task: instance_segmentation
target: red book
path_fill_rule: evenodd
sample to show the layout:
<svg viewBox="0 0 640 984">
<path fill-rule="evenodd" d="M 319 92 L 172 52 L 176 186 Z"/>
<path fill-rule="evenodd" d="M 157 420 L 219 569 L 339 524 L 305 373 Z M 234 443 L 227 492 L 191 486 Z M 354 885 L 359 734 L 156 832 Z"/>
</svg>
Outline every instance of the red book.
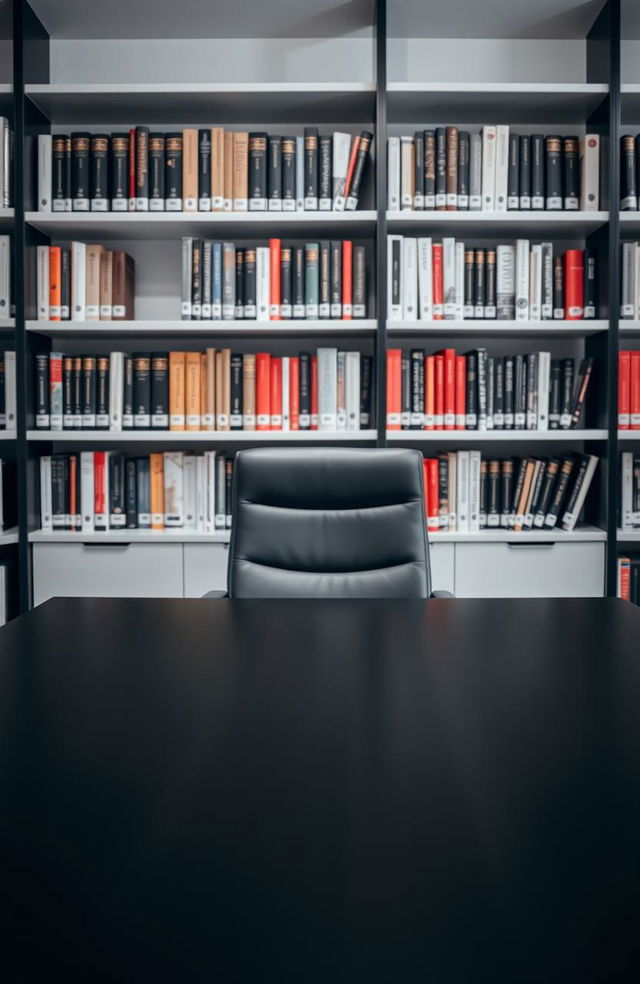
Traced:
<svg viewBox="0 0 640 984">
<path fill-rule="evenodd" d="M 387 349 L 387 378 L 386 382 L 387 392 L 386 426 L 387 430 L 401 430 L 401 371 L 402 353 L 401 349 Z"/>
<path fill-rule="evenodd" d="M 106 486 L 106 469 L 107 465 L 106 452 L 102 451 L 95 451 L 93 456 L 94 464 L 94 505 L 95 529 L 108 529 L 107 517 Z"/>
<path fill-rule="evenodd" d="M 270 425 L 272 430 L 282 430 L 282 358 L 272 356 L 270 360 Z"/>
<path fill-rule="evenodd" d="M 584 316 L 584 254 L 582 250 L 571 249 L 565 252 L 565 315 L 567 320 L 581 320 Z"/>
<path fill-rule="evenodd" d="M 425 358 L 425 379 L 424 390 L 425 394 L 424 417 L 424 429 L 429 430 L 433 430 L 435 426 L 435 356 L 431 355 Z"/>
<path fill-rule="evenodd" d="M 281 316 L 281 240 L 275 238 L 269 240 L 270 258 L 270 320 L 280 320 Z"/>
<path fill-rule="evenodd" d="M 437 353 L 435 356 L 435 386 L 434 384 L 435 397 L 434 428 L 441 431 L 444 427 L 444 409 L 445 391 L 444 378 L 445 374 L 444 369 L 444 365 L 445 359 L 443 354 Z"/>
<path fill-rule="evenodd" d="M 299 430 L 300 397 L 299 396 L 299 357 L 290 357 L 289 380 L 290 423 L 290 428 L 293 432 Z"/>
<path fill-rule="evenodd" d="M 425 459 L 426 483 L 427 515 L 427 527 L 430 532 L 439 531 L 439 463 L 437 458 Z"/>
<path fill-rule="evenodd" d="M 345 184 L 344 198 L 347 199 L 349 195 L 354 171 L 357 158 L 360 140 L 359 135 L 353 139 L 350 151 L 350 156 Z"/>
<path fill-rule="evenodd" d="M 136 188 L 136 128 L 129 128 L 129 211 L 135 210 Z"/>
<path fill-rule="evenodd" d="M 631 363 L 631 352 L 628 350 L 623 350 L 618 352 L 618 429 L 630 429 L 630 385 Z"/>
<path fill-rule="evenodd" d="M 618 597 L 624 600 L 630 601 L 630 559 L 625 557 L 618 557 Z"/>
<path fill-rule="evenodd" d="M 346 239 L 342 244 L 342 320 L 352 320 L 352 241 Z"/>
<path fill-rule="evenodd" d="M 310 385 L 311 407 L 311 430 L 318 430 L 318 381 L 317 356 L 311 356 L 310 365 Z"/>
<path fill-rule="evenodd" d="M 456 425 L 455 406 L 455 378 L 456 354 L 454 349 L 445 349 L 443 354 L 444 358 L 444 408 L 443 412 L 444 420 L 444 430 L 454 430 Z"/>
<path fill-rule="evenodd" d="M 432 249 L 433 292 L 433 320 L 442 320 L 444 311 L 443 288 L 443 259 L 442 244 L 433 244 Z"/>
<path fill-rule="evenodd" d="M 269 353 L 256 353 L 256 430 L 270 430 L 271 426 L 271 405 L 270 396 L 271 374 L 270 366 L 271 358 Z"/>
<path fill-rule="evenodd" d="M 466 356 L 456 356 L 455 367 L 455 428 L 464 430 L 466 425 Z"/>
<path fill-rule="evenodd" d="M 61 247 L 51 246 L 49 249 L 49 321 L 61 321 Z"/>
<path fill-rule="evenodd" d="M 640 350 L 633 350 L 630 355 L 630 429 L 635 430 L 640 429 Z"/>
</svg>

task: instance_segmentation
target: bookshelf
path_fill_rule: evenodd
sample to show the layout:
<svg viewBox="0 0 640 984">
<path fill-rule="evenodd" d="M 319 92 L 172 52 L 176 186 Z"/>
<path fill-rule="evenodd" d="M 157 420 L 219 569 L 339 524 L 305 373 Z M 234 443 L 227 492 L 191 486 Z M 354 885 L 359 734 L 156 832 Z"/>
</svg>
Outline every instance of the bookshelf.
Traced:
<svg viewBox="0 0 640 984">
<path fill-rule="evenodd" d="M 41 454 L 105 447 L 140 453 L 169 448 L 228 452 L 255 444 L 406 445 L 425 451 L 477 448 L 503 457 L 512 453 L 551 454 L 564 448 L 595 453 L 602 459 L 589 495 L 584 523 L 571 532 L 542 530 L 431 534 L 436 587 L 473 595 L 489 565 L 507 565 L 522 593 L 567 591 L 615 594 L 619 445 L 638 438 L 617 430 L 617 354 L 621 335 L 630 348 L 640 336 L 640 322 L 619 322 L 619 244 L 640 235 L 640 213 L 618 213 L 620 125 L 640 126 L 640 40 L 625 1 L 612 0 L 593 6 L 550 0 L 542 16 L 524 0 L 500 5 L 422 2 L 329 5 L 321 0 L 255 6 L 250 19 L 224 4 L 213 18 L 201 3 L 159 4 L 152 19 L 125 0 L 114 0 L 106 9 L 77 0 L 12 0 L 13 23 L 5 33 L 8 46 L 18 52 L 15 80 L 0 73 L 0 106 L 11 106 L 17 134 L 16 210 L 0 210 L 0 231 L 15 233 L 16 321 L 0 325 L 4 347 L 15 341 L 20 382 L 17 433 L 0 435 L 16 456 L 23 507 L 8 549 L 20 552 L 20 608 L 41 600 L 47 576 L 75 591 L 112 592 L 111 580 L 128 567 L 143 579 L 150 567 L 158 571 L 158 593 L 196 595 L 219 585 L 226 562 L 228 532 L 117 530 L 87 534 L 39 530 L 38 460 Z M 140 123 L 165 130 L 216 123 L 227 127 L 301 133 L 303 125 L 375 132 L 375 149 L 364 199 L 352 213 L 40 213 L 35 200 L 34 143 L 38 133 L 109 130 Z M 327 343 L 375 355 L 374 428 L 355 432 L 278 432 L 48 431 L 35 429 L 33 363 L 35 353 L 203 347 L 209 344 L 285 354 Z M 478 125 L 502 122 L 523 133 L 600 133 L 602 146 L 600 212 L 399 212 L 387 210 L 386 137 L 433 125 Z M 522 238 L 551 240 L 563 249 L 588 245 L 598 249 L 601 312 L 591 321 L 394 321 L 387 317 L 387 234 L 453 236 L 481 244 Z M 483 344 L 495 355 L 548 347 L 554 357 L 593 355 L 599 367 L 587 424 L 575 431 L 416 432 L 386 430 L 386 351 L 387 347 L 464 348 Z M 349 238 L 367 245 L 369 318 L 355 321 L 218 322 L 180 320 L 180 237 L 188 235 L 263 242 L 273 234 L 298 243 L 313 238 Z M 36 321 L 28 258 L 35 246 L 74 239 L 127 249 L 136 261 L 136 321 Z M 496 593 L 508 590 L 503 579 L 488 577 Z M 136 594 L 135 577 L 127 575 L 119 582 Z"/>
</svg>

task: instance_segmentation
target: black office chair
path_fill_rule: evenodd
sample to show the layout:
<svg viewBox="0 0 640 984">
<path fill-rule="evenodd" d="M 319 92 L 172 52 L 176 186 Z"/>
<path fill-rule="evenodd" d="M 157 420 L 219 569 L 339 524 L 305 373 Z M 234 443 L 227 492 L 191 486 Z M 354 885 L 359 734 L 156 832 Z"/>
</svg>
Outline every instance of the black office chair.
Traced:
<svg viewBox="0 0 640 984">
<path fill-rule="evenodd" d="M 336 449 L 320 448 L 286 449 L 267 448 L 242 451 L 236 457 L 233 489 L 232 528 L 228 567 L 228 592 L 210 592 L 204 597 L 263 598 L 425 598 L 431 595 L 429 554 L 425 519 L 422 454 L 412 449 Z M 437 592 L 434 596 L 451 597 L 448 592 Z"/>
</svg>

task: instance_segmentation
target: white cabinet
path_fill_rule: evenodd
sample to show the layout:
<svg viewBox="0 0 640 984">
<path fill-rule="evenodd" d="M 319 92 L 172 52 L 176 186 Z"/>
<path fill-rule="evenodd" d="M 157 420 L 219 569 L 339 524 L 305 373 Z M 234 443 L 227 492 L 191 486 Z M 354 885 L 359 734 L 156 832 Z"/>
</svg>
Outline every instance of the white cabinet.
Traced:
<svg viewBox="0 0 640 984">
<path fill-rule="evenodd" d="M 202 597 L 206 592 L 214 590 L 227 590 L 227 575 L 228 543 L 205 543 L 201 544 L 184 543 L 184 596 L 190 598 Z"/>
<path fill-rule="evenodd" d="M 436 543 L 430 542 L 430 559 L 432 590 L 455 592 L 455 548 L 453 543 Z"/>
<path fill-rule="evenodd" d="M 456 543 L 455 548 L 455 593 L 458 598 L 523 597 L 602 597 L 604 592 L 604 542 L 508 543 Z"/>
</svg>

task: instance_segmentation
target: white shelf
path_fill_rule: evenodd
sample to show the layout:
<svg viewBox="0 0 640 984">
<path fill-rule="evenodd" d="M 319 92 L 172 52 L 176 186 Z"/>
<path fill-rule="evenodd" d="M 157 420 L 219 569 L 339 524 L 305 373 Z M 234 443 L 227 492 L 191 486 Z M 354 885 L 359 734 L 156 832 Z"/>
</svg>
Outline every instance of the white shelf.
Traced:
<svg viewBox="0 0 640 984">
<path fill-rule="evenodd" d="M 635 83 L 633 84 L 621 84 L 621 118 L 623 127 L 640 123 L 640 84 Z"/>
<path fill-rule="evenodd" d="M 621 319 L 619 322 L 619 333 L 631 336 L 636 335 L 640 335 L 640 320 L 628 319 Z"/>
<path fill-rule="evenodd" d="M 581 238 L 592 233 L 609 221 L 609 213 L 605 211 L 584 212 L 578 211 L 516 211 L 494 212 L 472 211 L 391 211 L 387 212 L 388 231 L 417 235 L 416 227 L 421 227 L 430 233 L 441 232 L 451 236 L 463 231 L 477 238 L 486 236 L 503 235 L 527 237 L 552 236 L 558 238 Z"/>
<path fill-rule="evenodd" d="M 488 120 L 500 124 L 576 124 L 585 122 L 608 93 L 608 85 L 599 84 L 450 82 L 438 83 L 394 82 L 388 85 L 388 112 L 391 123 L 426 121 L 433 123 L 484 123 Z"/>
<path fill-rule="evenodd" d="M 82 212 L 60 213 L 26 212 L 25 221 L 53 238 L 82 237 L 97 237 L 101 239 L 170 239 L 185 235 L 208 236 L 224 235 L 243 237 L 263 237 L 279 234 L 307 238 L 313 235 L 329 235 L 333 229 L 339 234 L 364 235 L 373 231 L 377 213 L 371 209 L 349 212 L 238 212 L 152 213 Z"/>
<path fill-rule="evenodd" d="M 617 434 L 618 440 L 625 441 L 635 441 L 640 440 L 640 430 L 634 430 L 628 429 L 626 430 L 618 430 Z"/>
<path fill-rule="evenodd" d="M 92 442 L 97 445 L 117 443 L 134 443 L 161 444 L 184 443 L 188 445 L 228 443 L 232 444 L 281 443 L 304 443 L 308 442 L 321 443 L 374 441 L 377 436 L 377 430 L 370 429 L 366 430 L 343 432 L 310 430 L 285 432 L 281 431 L 192 431 L 142 430 L 120 431 L 96 430 L 27 430 L 27 441 L 81 442 Z"/>
<path fill-rule="evenodd" d="M 14 429 L 10 430 L 4 429 L 0 429 L 0 441 L 17 440 L 17 431 Z"/>
<path fill-rule="evenodd" d="M 327 320 L 309 319 L 260 322 L 253 320 L 214 321 L 164 320 L 135 321 L 27 321 L 25 330 L 53 337 L 92 337 L 109 335 L 139 337 L 148 335 L 227 336 L 260 336 L 339 335 L 357 335 L 374 333 L 377 326 L 375 319 Z"/>
<path fill-rule="evenodd" d="M 562 430 L 562 429 L 542 431 L 534 430 L 491 430 L 487 431 L 469 430 L 436 430 L 432 431 L 414 430 L 386 431 L 387 440 L 393 442 L 428 443 L 454 443 L 459 444 L 494 443 L 511 443 L 516 441 L 527 442 L 555 442 L 570 443 L 594 440 L 607 440 L 608 433 L 606 429 Z"/>
<path fill-rule="evenodd" d="M 226 530 L 213 533 L 202 533 L 176 528 L 160 530 L 140 529 L 128 529 L 101 531 L 86 533 L 80 531 L 60 530 L 50 531 L 36 530 L 28 534 L 29 543 L 89 543 L 93 544 L 106 543 L 151 543 L 155 542 L 172 543 L 228 543 L 230 539 L 230 531 Z"/>
<path fill-rule="evenodd" d="M 0 232 L 6 232 L 10 231 L 13 225 L 15 216 L 15 210 L 12 208 L 0 208 Z"/>
<path fill-rule="evenodd" d="M 0 547 L 15 544 L 18 542 L 19 535 L 17 527 L 14 527 L 0 533 Z"/>
<path fill-rule="evenodd" d="M 250 83 L 183 83 L 33 84 L 25 86 L 25 94 L 52 122 L 61 124 L 122 123 L 142 119 L 149 124 L 205 123 L 211 125 L 215 122 L 234 123 L 322 123 L 365 122 L 374 118 L 376 89 L 373 83 L 332 83 L 328 82 L 290 83 Z"/>
<path fill-rule="evenodd" d="M 620 212 L 620 229 L 622 237 L 627 237 L 640 234 L 640 211 L 626 211 Z"/>
<path fill-rule="evenodd" d="M 585 525 L 577 527 L 572 531 L 565 531 L 560 528 L 523 530 L 519 532 L 507 529 L 485 529 L 478 533 L 435 532 L 428 532 L 428 538 L 431 543 L 447 542 L 452 543 L 474 543 L 505 542 L 516 545 L 527 543 L 541 543 L 599 541 L 606 541 L 606 531 L 594 526 Z"/>
<path fill-rule="evenodd" d="M 6 319 L 0 318 L 0 330 L 15 330 L 15 318 L 10 318 Z"/>
<path fill-rule="evenodd" d="M 617 529 L 616 537 L 618 542 L 640 542 L 640 529 L 628 530 Z"/>
<path fill-rule="evenodd" d="M 437 321 L 387 321 L 387 330 L 390 334 L 405 335 L 450 335 L 493 337 L 517 335 L 527 337 L 582 337 L 609 330 L 608 320 L 552 321 L 528 322 L 490 319 L 482 320 L 471 319 L 459 321 L 442 319 Z"/>
</svg>

